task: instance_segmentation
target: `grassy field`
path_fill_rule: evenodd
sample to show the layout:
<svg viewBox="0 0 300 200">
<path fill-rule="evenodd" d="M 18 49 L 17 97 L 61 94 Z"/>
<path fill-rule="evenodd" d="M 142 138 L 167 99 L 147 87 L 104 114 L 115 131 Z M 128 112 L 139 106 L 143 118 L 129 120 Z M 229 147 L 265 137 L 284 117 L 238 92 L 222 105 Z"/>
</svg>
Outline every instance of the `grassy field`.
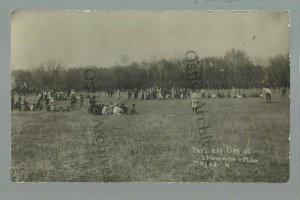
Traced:
<svg viewBox="0 0 300 200">
<path fill-rule="evenodd" d="M 208 111 L 205 116 L 209 127 L 208 132 L 212 137 L 210 147 L 218 149 L 236 148 L 241 151 L 249 149 L 248 156 L 257 159 L 257 163 L 231 162 L 229 166 L 225 167 L 225 162 L 218 161 L 217 166 L 207 167 L 190 164 L 200 160 L 201 156 L 193 151 L 193 148 L 201 148 L 197 127 L 196 116 L 192 113 L 189 100 L 153 100 L 141 101 L 127 100 L 124 93 L 122 97 L 125 104 L 136 103 L 138 115 L 118 116 L 111 116 L 91 115 L 87 113 L 87 102 L 83 108 L 72 112 L 48 112 L 44 111 L 30 112 L 23 112 L 13 111 L 11 115 L 11 179 L 16 182 L 57 181 L 81 181 L 152 182 L 286 182 L 289 178 L 289 98 L 282 98 L 276 92 L 272 98 L 273 103 L 267 105 L 264 98 L 230 99 L 232 98 L 203 100 L 207 105 L 203 108 Z M 109 103 L 110 99 L 102 97 L 97 100 Z M 226 157 L 230 154 L 224 152 L 215 155 Z M 55 103 L 65 105 L 70 102 Z"/>
</svg>

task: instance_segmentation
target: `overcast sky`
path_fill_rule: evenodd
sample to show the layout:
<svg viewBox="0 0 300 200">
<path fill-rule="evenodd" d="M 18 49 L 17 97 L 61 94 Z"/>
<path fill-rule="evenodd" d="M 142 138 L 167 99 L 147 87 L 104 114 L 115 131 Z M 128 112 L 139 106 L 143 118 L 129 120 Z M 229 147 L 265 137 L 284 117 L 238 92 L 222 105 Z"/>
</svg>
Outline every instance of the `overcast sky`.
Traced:
<svg viewBox="0 0 300 200">
<path fill-rule="evenodd" d="M 289 53 L 290 44 L 289 27 L 289 17 L 288 12 L 230 12 L 172 11 L 95 11 L 91 12 L 37 11 L 16 11 L 12 14 L 11 23 L 11 49 L 12 53 L 11 60 L 12 69 L 27 69 L 35 67 L 49 59 L 60 61 L 71 67 L 94 65 L 101 67 L 108 67 L 118 63 L 126 63 L 128 57 L 128 63 L 135 61 L 145 61 L 154 59 L 179 57 L 183 56 L 187 50 L 195 50 L 200 57 L 211 56 L 223 56 L 225 51 L 232 48 L 245 50 L 251 58 L 260 57 L 264 59 L 280 54 Z"/>
</svg>

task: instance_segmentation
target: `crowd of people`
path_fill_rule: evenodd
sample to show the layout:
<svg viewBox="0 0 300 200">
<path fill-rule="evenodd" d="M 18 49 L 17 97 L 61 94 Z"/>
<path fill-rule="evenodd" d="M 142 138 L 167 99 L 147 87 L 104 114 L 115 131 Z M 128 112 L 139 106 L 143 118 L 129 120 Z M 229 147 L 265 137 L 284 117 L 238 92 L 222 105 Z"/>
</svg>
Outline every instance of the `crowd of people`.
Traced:
<svg viewBox="0 0 300 200">
<path fill-rule="evenodd" d="M 11 110 L 26 111 L 39 111 L 43 110 L 57 112 L 68 112 L 76 110 L 76 105 L 79 99 L 79 105 L 82 110 L 85 98 L 89 103 L 88 108 L 88 113 L 96 115 L 120 115 L 127 114 L 133 115 L 137 114 L 136 109 L 136 104 L 132 104 L 131 108 L 123 103 L 121 105 L 117 104 L 113 104 L 112 102 L 108 105 L 105 103 L 98 103 L 95 96 L 85 96 L 81 94 L 77 97 L 73 89 L 67 96 L 62 92 L 55 92 L 46 90 L 38 93 L 36 103 L 30 104 L 27 100 L 25 94 L 19 94 L 15 102 L 15 97 L 13 93 L 11 95 Z M 70 103 L 67 107 L 56 106 L 56 101 L 64 101 L 69 99 Z"/>
<path fill-rule="evenodd" d="M 176 99 L 190 99 L 193 91 L 189 88 L 179 88 L 175 87 L 168 89 L 155 86 L 154 87 L 144 88 L 139 89 L 127 90 L 127 95 L 128 99 L 141 100 L 155 100 Z M 196 91 L 200 96 L 200 98 L 204 99 L 225 98 L 235 98 L 239 99 L 246 98 L 256 98 L 263 97 L 269 93 L 264 90 L 258 89 L 253 88 L 252 90 L 247 90 L 247 92 L 243 92 L 239 89 L 233 88 L 231 90 L 226 92 L 223 90 L 219 90 L 217 91 L 201 89 Z M 282 88 L 282 97 L 286 96 L 286 88 Z M 119 98 L 120 93 L 117 89 L 117 95 Z"/>
<path fill-rule="evenodd" d="M 28 102 L 25 94 L 19 94 L 16 100 L 16 102 L 13 94 L 11 94 L 11 110 L 26 111 L 39 111 L 43 110 L 52 111 L 71 111 L 71 106 L 67 106 L 66 108 L 60 107 L 57 108 L 55 104 L 50 105 L 50 103 L 57 101 L 52 98 L 51 95 L 47 94 L 45 95 L 40 93 L 38 96 L 37 101 L 36 103 L 31 103 L 31 104 Z"/>
<path fill-rule="evenodd" d="M 174 87 L 170 89 L 166 88 L 159 87 L 157 86 L 153 86 L 153 87 L 130 90 L 127 90 L 128 99 L 133 99 L 148 100 L 159 99 L 157 100 L 170 99 L 186 99 L 191 97 L 191 89 L 186 88 L 182 88 Z"/>
<path fill-rule="evenodd" d="M 136 104 L 132 104 L 132 106 L 131 107 L 127 106 L 123 103 L 122 104 L 118 104 L 118 103 L 114 105 L 112 102 L 109 105 L 105 103 L 97 103 L 96 98 L 94 95 L 92 98 L 88 97 L 89 101 L 89 105 L 88 112 L 95 115 L 133 115 L 137 114 L 136 109 Z"/>
<path fill-rule="evenodd" d="M 119 115 L 124 114 L 137 114 L 135 108 L 135 104 L 132 104 L 130 107 L 123 104 L 113 104 L 112 101 L 109 105 L 105 103 L 97 103 L 96 96 L 85 96 L 81 94 L 77 97 L 73 89 L 67 92 L 48 90 L 41 90 L 37 95 L 37 99 L 36 103 L 30 104 L 27 100 L 25 94 L 19 94 L 16 100 L 13 94 L 11 96 L 11 110 L 28 111 L 42 110 L 53 111 L 69 111 L 76 110 L 76 106 L 78 101 L 81 109 L 86 98 L 89 104 L 88 108 L 88 112 L 94 114 L 106 115 L 109 114 Z M 154 100 L 177 99 L 192 99 L 192 93 L 196 93 L 198 99 L 230 98 L 235 98 L 239 99 L 246 98 L 252 98 L 265 97 L 267 104 L 271 102 L 272 93 L 270 88 L 247 90 L 247 92 L 241 92 L 241 90 L 234 88 L 226 92 L 218 90 L 219 91 L 207 91 L 203 89 L 199 90 L 192 90 L 189 88 L 181 88 L 175 87 L 169 88 L 164 88 L 153 86 L 154 87 L 136 89 L 126 90 L 128 100 Z M 120 90 L 107 90 L 107 97 L 112 99 L 115 92 L 117 102 L 119 102 L 121 94 Z M 55 103 L 58 101 L 71 101 L 68 107 L 57 107 Z M 282 97 L 286 97 L 286 88 L 282 88 Z"/>
</svg>

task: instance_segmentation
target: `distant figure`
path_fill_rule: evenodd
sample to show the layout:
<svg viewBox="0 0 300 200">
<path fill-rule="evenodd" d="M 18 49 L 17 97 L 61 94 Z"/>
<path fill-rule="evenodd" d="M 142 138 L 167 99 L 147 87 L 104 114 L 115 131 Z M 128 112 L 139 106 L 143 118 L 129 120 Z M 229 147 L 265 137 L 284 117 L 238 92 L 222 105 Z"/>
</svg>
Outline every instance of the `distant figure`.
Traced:
<svg viewBox="0 0 300 200">
<path fill-rule="evenodd" d="M 82 108 L 83 107 L 84 97 L 81 93 L 80 98 L 80 107 Z"/>
<path fill-rule="evenodd" d="M 42 105 L 41 100 L 42 102 L 41 98 L 38 98 L 38 100 L 36 106 L 37 111 L 38 110 L 42 110 Z"/>
<path fill-rule="evenodd" d="M 263 88 L 263 90 L 266 94 L 266 103 L 271 103 L 271 96 L 272 94 L 270 88 Z"/>
<path fill-rule="evenodd" d="M 237 93 L 235 88 L 233 86 L 232 91 L 232 96 L 231 94 L 232 98 L 236 98 L 237 96 L 236 95 Z"/>
<path fill-rule="evenodd" d="M 50 100 L 48 96 L 49 95 L 45 95 L 45 100 L 46 108 L 48 105 Z"/>
<path fill-rule="evenodd" d="M 74 93 L 71 93 L 70 101 L 71 103 L 71 109 L 74 110 L 76 109 L 75 104 L 76 106 L 76 98 Z"/>
<path fill-rule="evenodd" d="M 135 106 L 137 105 L 133 104 L 132 105 L 132 106 L 130 110 L 130 115 L 134 115 L 137 114 Z"/>
<path fill-rule="evenodd" d="M 26 99 L 25 95 L 22 95 L 21 100 L 21 110 L 24 110 L 24 104 L 26 103 Z"/>
<path fill-rule="evenodd" d="M 89 99 L 89 102 L 90 104 L 88 112 L 91 112 L 92 113 L 94 108 L 96 104 L 96 98 L 94 95 L 93 97 Z"/>
<path fill-rule="evenodd" d="M 31 112 L 32 111 L 36 111 L 36 105 L 34 104 L 33 103 L 30 107 Z"/>
<path fill-rule="evenodd" d="M 201 93 L 202 99 L 205 99 L 206 98 L 205 94 L 205 90 L 203 89 L 202 88 Z"/>
<path fill-rule="evenodd" d="M 145 99 L 145 95 L 144 90 L 141 90 L 141 98 L 139 99 L 144 100 Z"/>
<path fill-rule="evenodd" d="M 138 98 L 138 94 L 139 92 L 136 88 L 134 91 L 134 99 L 137 100 Z"/>
<path fill-rule="evenodd" d="M 21 110 L 21 103 L 22 97 L 21 93 L 18 97 L 18 99 L 16 103 L 16 106 L 20 112 Z"/>
<path fill-rule="evenodd" d="M 223 92 L 221 92 L 221 98 L 225 98 L 225 93 Z"/>
<path fill-rule="evenodd" d="M 131 90 L 129 90 L 127 91 L 128 95 L 128 99 L 131 99 L 132 94 Z"/>
<path fill-rule="evenodd" d="M 191 101 L 192 111 L 195 112 L 197 111 L 198 103 L 198 93 L 195 91 L 193 91 L 191 95 Z"/>
<path fill-rule="evenodd" d="M 285 86 L 282 90 L 282 97 L 286 97 L 286 88 Z"/>
<path fill-rule="evenodd" d="M 24 103 L 24 111 L 30 111 L 29 103 L 27 101 L 25 96 Z"/>
<path fill-rule="evenodd" d="M 161 87 L 158 91 L 158 99 L 161 100 L 163 99 L 162 91 Z"/>
<path fill-rule="evenodd" d="M 15 106 L 15 103 L 14 96 L 15 95 L 11 94 L 11 110 L 14 110 Z"/>
<path fill-rule="evenodd" d="M 120 90 L 117 90 L 117 100 L 121 99 L 120 98 Z"/>
</svg>

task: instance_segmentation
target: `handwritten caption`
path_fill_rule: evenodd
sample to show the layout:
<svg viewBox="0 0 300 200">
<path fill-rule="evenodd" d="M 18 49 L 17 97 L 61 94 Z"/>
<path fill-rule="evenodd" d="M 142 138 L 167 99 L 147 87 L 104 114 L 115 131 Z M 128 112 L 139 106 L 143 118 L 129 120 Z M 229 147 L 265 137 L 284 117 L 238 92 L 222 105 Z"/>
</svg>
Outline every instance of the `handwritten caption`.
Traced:
<svg viewBox="0 0 300 200">
<path fill-rule="evenodd" d="M 235 162 L 235 164 L 238 163 L 259 164 L 259 160 L 250 155 L 252 154 L 251 149 L 247 148 L 242 149 L 229 146 L 224 146 L 226 147 L 218 148 L 209 148 L 211 149 L 205 148 L 206 149 L 195 147 L 191 147 L 191 150 L 194 158 L 190 164 L 188 165 L 189 167 L 200 166 L 206 168 L 224 166 L 228 168 L 232 166 Z"/>
</svg>

